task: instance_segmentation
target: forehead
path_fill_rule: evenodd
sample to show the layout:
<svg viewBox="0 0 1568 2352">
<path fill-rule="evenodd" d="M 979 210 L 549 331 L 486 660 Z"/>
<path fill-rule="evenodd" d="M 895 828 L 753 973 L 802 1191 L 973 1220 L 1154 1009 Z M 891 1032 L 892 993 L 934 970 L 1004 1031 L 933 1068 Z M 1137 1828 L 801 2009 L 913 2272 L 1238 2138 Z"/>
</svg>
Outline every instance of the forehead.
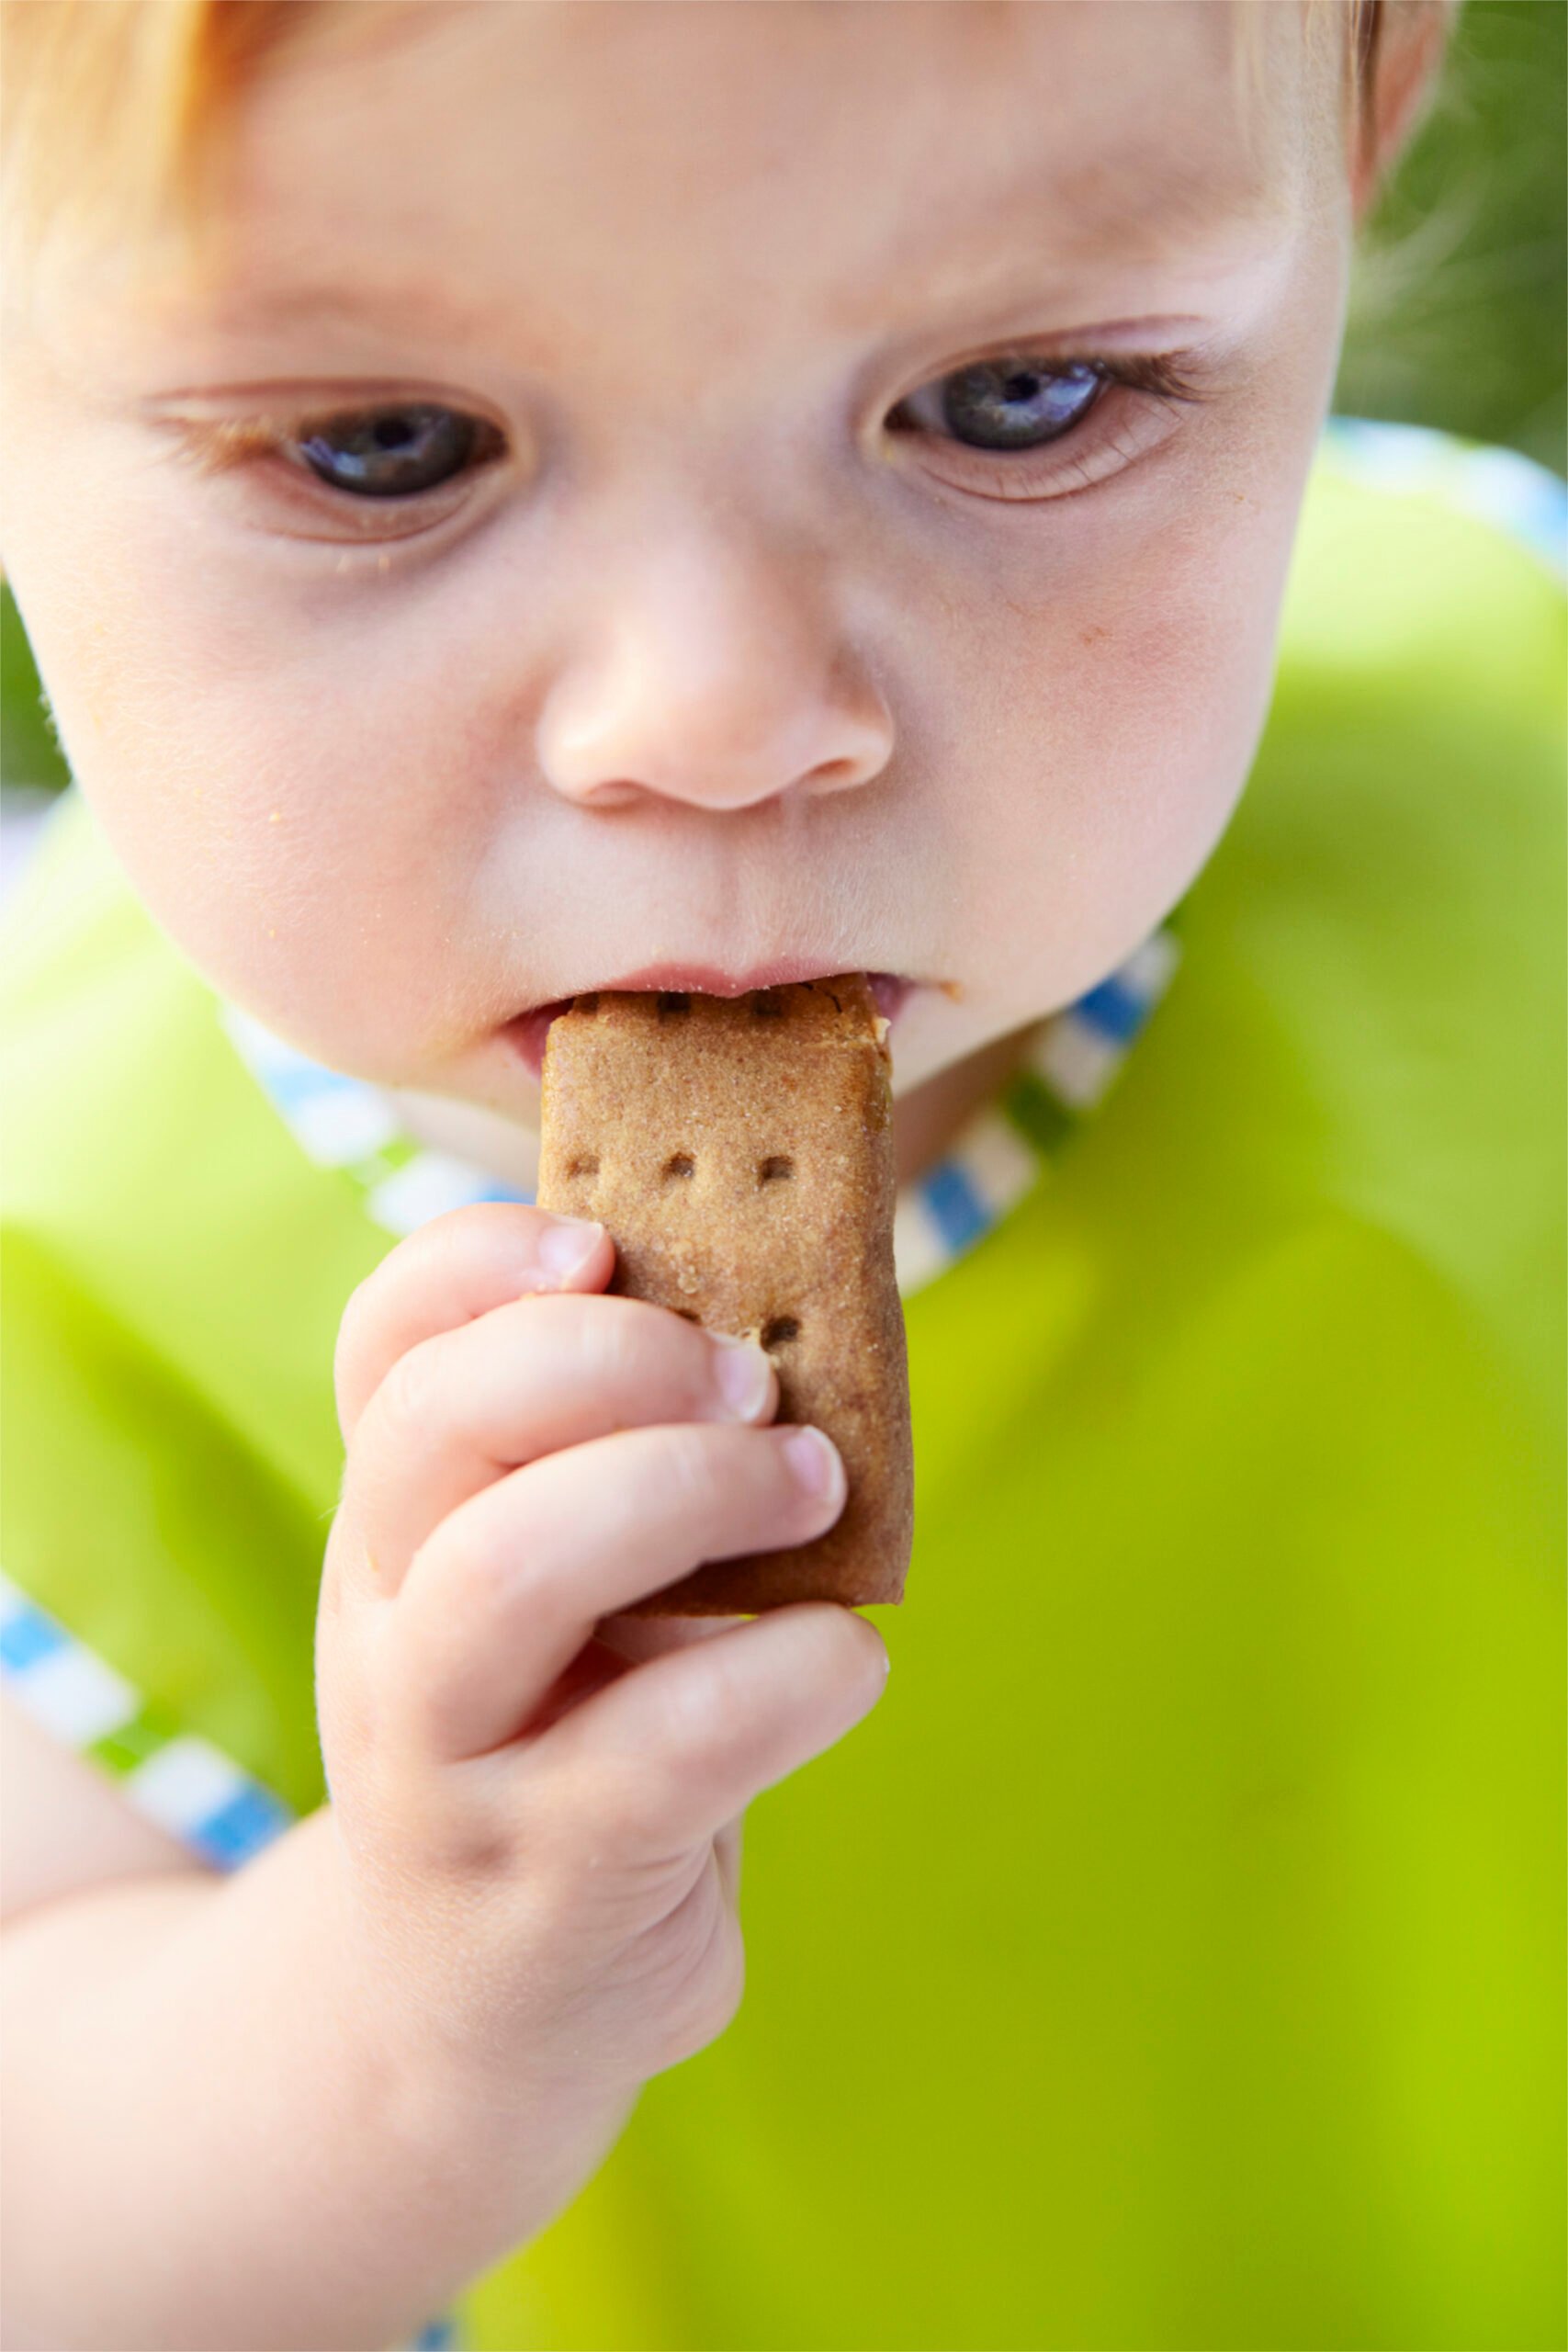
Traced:
<svg viewBox="0 0 1568 2352">
<path fill-rule="evenodd" d="M 1042 277 L 1260 236 L 1298 201 L 1309 142 L 1298 10 L 1285 4 L 1261 11 L 1261 73 L 1239 73 L 1235 17 L 1217 0 L 770 0 L 759 6 L 705 0 L 511 0 L 507 4 L 321 12 L 325 38 L 298 40 L 241 107 L 228 227 L 227 298 L 258 325 L 286 315 L 327 329 L 357 306 L 417 295 L 460 333 L 524 300 L 542 334 L 569 336 L 574 316 L 615 303 L 632 343 L 642 313 L 638 255 L 658 255 L 660 302 L 726 289 L 781 304 L 808 283 L 818 320 L 887 329 L 948 298 L 977 299 L 1022 264 Z"/>
</svg>

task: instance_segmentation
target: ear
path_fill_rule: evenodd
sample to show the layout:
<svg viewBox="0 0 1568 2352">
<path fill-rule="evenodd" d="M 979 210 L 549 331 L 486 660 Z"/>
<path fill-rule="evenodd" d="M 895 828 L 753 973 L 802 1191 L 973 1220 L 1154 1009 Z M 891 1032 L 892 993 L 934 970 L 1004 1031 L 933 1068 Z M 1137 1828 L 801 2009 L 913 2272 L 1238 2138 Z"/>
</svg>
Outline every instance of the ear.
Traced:
<svg viewBox="0 0 1568 2352">
<path fill-rule="evenodd" d="M 1359 224 L 1416 127 L 1425 101 L 1431 96 L 1461 0 L 1377 0 L 1371 53 L 1352 121 L 1348 159 L 1353 215 Z"/>
</svg>

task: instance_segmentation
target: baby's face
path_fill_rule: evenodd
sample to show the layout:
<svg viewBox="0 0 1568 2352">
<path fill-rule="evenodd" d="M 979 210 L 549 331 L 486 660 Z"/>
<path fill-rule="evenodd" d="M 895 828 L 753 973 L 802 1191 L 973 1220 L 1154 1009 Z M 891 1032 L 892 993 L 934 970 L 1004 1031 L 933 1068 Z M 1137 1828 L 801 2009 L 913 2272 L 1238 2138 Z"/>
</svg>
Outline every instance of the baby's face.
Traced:
<svg viewBox="0 0 1568 2352">
<path fill-rule="evenodd" d="M 1229 816 L 1260 729 L 1291 531 L 1337 353 L 1349 214 L 1332 57 L 1303 58 L 1297 10 L 1264 9 L 1258 87 L 1237 73 L 1230 10 L 1197 4 L 645 6 L 359 9 L 346 51 L 304 40 L 243 104 L 231 235 L 217 280 L 149 292 L 84 273 L 6 336 L 11 496 L 5 550 L 76 774 L 152 910 L 214 983 L 284 1035 L 337 1068 L 534 1117 L 539 1005 L 600 985 L 719 988 L 858 967 L 913 981 L 892 1032 L 899 1091 L 1084 990 L 1125 955 L 1184 891 Z"/>
</svg>

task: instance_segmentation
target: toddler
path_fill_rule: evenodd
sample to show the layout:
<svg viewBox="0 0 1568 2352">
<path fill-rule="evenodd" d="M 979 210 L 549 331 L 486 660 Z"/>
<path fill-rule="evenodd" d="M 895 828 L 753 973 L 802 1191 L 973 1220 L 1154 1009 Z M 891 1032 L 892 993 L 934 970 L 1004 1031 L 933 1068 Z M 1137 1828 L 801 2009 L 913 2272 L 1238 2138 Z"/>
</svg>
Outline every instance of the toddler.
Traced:
<svg viewBox="0 0 1568 2352">
<path fill-rule="evenodd" d="M 12 913 L 2 1029 L 8 1102 L 5 2340 L 19 2347 L 946 2347 L 1535 2345 L 1559 2341 L 1554 1538 L 1555 856 L 1562 616 L 1524 468 L 1402 433 L 1324 435 L 1354 229 L 1430 88 L 1449 16 L 1429 1 L 591 1 L 14 0 L 7 7 L 5 558 L 75 780 Z M 891 1025 L 918 1491 L 907 1604 L 872 1617 L 818 1604 L 720 1623 L 623 1613 L 700 1561 L 812 1538 L 843 1505 L 842 1464 L 821 1433 L 782 1428 L 766 1355 L 608 1292 L 613 1238 L 534 1208 L 540 1057 L 551 1007 L 591 988 L 741 989 L 851 968 L 878 975 Z"/>
</svg>

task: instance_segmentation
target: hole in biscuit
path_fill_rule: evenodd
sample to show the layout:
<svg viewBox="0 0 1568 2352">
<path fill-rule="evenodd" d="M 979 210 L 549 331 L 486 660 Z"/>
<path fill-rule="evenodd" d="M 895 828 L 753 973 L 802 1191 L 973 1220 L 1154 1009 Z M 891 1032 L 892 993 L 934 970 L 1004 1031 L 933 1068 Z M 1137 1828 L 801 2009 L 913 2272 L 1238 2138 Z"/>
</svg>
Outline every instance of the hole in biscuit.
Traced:
<svg viewBox="0 0 1568 2352">
<path fill-rule="evenodd" d="M 589 1178 L 598 1175 L 600 1164 L 597 1154 L 587 1154 L 576 1157 L 570 1162 L 566 1172 L 569 1178 Z"/>
<path fill-rule="evenodd" d="M 764 1326 L 761 1334 L 761 1344 L 765 1351 L 783 1345 L 798 1338 L 800 1327 L 798 1320 L 791 1315 L 773 1317 Z"/>
<path fill-rule="evenodd" d="M 786 1008 L 782 999 L 775 991 L 760 991 L 755 994 L 752 1007 L 754 1017 L 762 1018 L 782 1018 Z"/>
<path fill-rule="evenodd" d="M 758 1174 L 759 1183 L 762 1184 L 792 1178 L 795 1171 L 794 1160 L 788 1155 L 774 1155 L 764 1159 L 760 1164 Z"/>
<path fill-rule="evenodd" d="M 690 997 L 688 993 L 678 991 L 663 991 L 659 994 L 657 1001 L 658 1016 L 661 1019 L 671 1016 L 686 1014 L 690 1012 Z"/>
<path fill-rule="evenodd" d="M 682 1152 L 672 1155 L 665 1163 L 661 1172 L 665 1180 L 691 1178 L 694 1172 L 694 1161 L 689 1154 Z"/>
</svg>

